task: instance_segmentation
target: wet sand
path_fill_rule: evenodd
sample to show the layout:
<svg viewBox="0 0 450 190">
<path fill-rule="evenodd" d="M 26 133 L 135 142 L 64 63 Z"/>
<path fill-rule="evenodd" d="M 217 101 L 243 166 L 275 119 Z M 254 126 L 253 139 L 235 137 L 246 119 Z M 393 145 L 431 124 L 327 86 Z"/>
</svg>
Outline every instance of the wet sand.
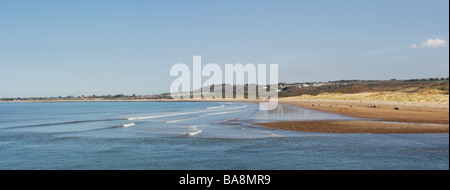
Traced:
<svg viewBox="0 0 450 190">
<path fill-rule="evenodd" d="M 426 133 L 449 133 L 449 125 L 440 125 L 412 124 L 392 123 L 388 123 L 376 121 L 281 121 L 283 122 L 263 123 L 257 123 L 257 125 L 263 126 L 267 128 L 307 132 L 326 133 L 363 133 L 386 134 L 403 134 Z"/>
<path fill-rule="evenodd" d="M 422 133 L 449 133 L 449 105 L 433 104 L 390 103 L 382 102 L 348 101 L 330 100 L 285 100 L 281 99 L 279 103 L 287 104 L 300 107 L 324 112 L 335 113 L 357 118 L 361 118 L 361 120 L 351 121 L 288 121 L 268 123 L 259 123 L 257 124 L 268 128 L 308 132 L 331 133 L 372 133 L 395 134 Z M 375 108 L 369 106 L 374 104 Z M 389 123 L 391 122 L 402 122 L 400 123 Z M 376 121 L 367 121 L 369 119 Z"/>
</svg>

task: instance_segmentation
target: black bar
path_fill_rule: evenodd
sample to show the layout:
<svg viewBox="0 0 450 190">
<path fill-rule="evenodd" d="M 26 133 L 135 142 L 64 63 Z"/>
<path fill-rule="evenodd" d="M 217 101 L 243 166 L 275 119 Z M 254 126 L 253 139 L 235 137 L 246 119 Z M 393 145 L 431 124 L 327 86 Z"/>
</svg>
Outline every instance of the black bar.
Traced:
<svg viewBox="0 0 450 190">
<path fill-rule="evenodd" d="M 103 185 L 115 187 L 155 187 L 160 186 L 178 188 L 205 188 L 209 189 L 242 187 L 245 188 L 273 188 L 285 186 L 292 187 L 314 187 L 324 187 L 328 186 L 341 187 L 356 187 L 360 186 L 366 188 L 370 187 L 383 188 L 396 186 L 407 187 L 417 187 L 417 185 L 427 185 L 428 188 L 441 186 L 440 188 L 448 186 L 449 170 L 439 171 L 361 171 L 304 171 L 258 170 L 254 171 L 240 170 L 181 170 L 173 171 L 169 170 L 137 171 L 106 171 L 102 170 L 98 171 L 80 171 L 0 171 L 0 182 L 4 185 L 11 183 L 11 185 L 24 185 L 24 187 L 31 184 L 36 185 L 52 185 L 70 184 L 72 186 L 103 186 Z M 198 180 L 195 182 L 204 182 L 201 184 L 186 184 L 189 178 Z M 207 178 L 212 180 L 208 184 Z M 180 184 L 185 177 L 184 184 Z M 22 181 L 25 183 L 17 183 L 17 181 Z"/>
</svg>

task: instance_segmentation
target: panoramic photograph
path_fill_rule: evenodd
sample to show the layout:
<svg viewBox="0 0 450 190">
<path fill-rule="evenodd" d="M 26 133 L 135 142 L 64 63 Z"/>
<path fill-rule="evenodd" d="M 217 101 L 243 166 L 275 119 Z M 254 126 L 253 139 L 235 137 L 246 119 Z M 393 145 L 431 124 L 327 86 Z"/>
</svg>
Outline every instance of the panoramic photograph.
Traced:
<svg viewBox="0 0 450 190">
<path fill-rule="evenodd" d="M 270 184 L 270 175 L 223 176 L 219 179 L 192 177 L 188 171 L 193 170 L 245 171 L 290 170 L 296 171 L 331 170 L 449 170 L 449 2 L 444 0 L 344 1 L 253 0 L 233 1 L 169 1 L 121 0 L 67 1 L 46 0 L 34 1 L 0 1 L 0 170 L 166 170 L 187 171 L 175 179 L 178 184 L 201 184 L 209 187 L 213 184 Z"/>
</svg>

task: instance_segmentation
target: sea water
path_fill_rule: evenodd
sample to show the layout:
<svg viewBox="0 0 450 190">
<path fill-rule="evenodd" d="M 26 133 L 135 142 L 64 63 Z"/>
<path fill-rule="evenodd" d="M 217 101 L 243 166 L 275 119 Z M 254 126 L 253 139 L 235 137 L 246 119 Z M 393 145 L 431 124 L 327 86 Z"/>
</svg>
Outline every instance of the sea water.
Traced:
<svg viewBox="0 0 450 190">
<path fill-rule="evenodd" d="M 19 103 L 0 103 L 0 169 L 52 169 L 83 169 L 160 170 L 222 169 L 243 170 L 289 170 L 342 169 L 346 170 L 363 169 L 426 169 L 449 170 L 449 134 L 335 134 L 299 132 L 267 129 L 252 123 L 291 120 L 348 120 L 355 119 L 339 115 L 319 112 L 286 105 L 281 105 L 274 111 L 259 111 L 259 104 L 230 102 L 62 102 L 32 103 L 23 102 Z"/>
</svg>

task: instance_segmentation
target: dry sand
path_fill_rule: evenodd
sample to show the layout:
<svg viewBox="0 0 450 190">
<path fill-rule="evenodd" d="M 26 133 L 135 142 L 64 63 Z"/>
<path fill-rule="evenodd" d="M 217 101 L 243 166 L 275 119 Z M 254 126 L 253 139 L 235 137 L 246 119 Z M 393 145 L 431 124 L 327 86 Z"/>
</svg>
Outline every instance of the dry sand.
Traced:
<svg viewBox="0 0 450 190">
<path fill-rule="evenodd" d="M 280 103 L 283 103 L 309 109 L 326 112 L 342 114 L 343 115 L 360 118 L 376 119 L 386 121 L 412 123 L 422 123 L 445 124 L 449 124 L 449 105 L 431 104 L 422 104 L 400 103 L 369 102 L 363 101 L 316 100 L 286 100 L 280 99 Z M 375 105 L 377 108 L 370 108 L 370 105 Z M 398 107 L 398 110 L 393 108 Z"/>
</svg>

